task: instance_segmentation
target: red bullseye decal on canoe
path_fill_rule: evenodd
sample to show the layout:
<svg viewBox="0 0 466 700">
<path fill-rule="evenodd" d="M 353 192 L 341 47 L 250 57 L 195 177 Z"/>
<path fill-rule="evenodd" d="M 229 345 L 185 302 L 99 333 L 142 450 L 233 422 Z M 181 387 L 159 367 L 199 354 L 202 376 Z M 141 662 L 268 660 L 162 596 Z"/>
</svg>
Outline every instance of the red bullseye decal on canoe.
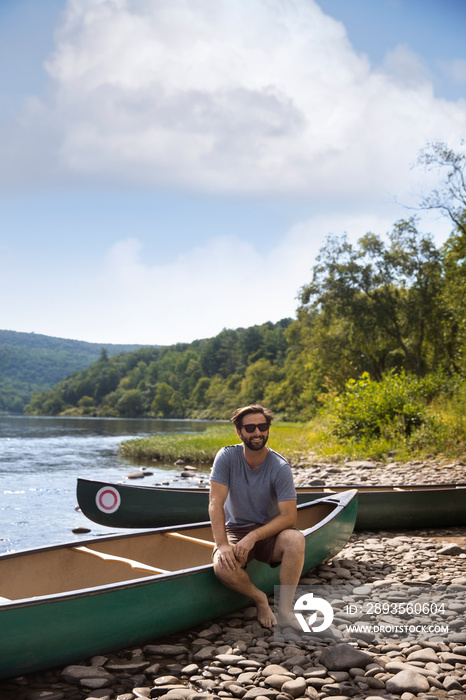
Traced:
<svg viewBox="0 0 466 700">
<path fill-rule="evenodd" d="M 107 513 L 112 513 L 119 509 L 121 499 L 119 492 L 114 488 L 109 486 L 105 486 L 98 491 L 96 495 L 96 504 L 100 511 Z"/>
</svg>

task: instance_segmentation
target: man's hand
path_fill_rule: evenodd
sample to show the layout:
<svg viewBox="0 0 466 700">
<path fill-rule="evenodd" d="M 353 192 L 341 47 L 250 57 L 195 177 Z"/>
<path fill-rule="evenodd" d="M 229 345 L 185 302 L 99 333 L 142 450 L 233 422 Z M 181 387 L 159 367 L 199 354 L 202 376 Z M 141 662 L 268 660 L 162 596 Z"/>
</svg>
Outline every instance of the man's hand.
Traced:
<svg viewBox="0 0 466 700">
<path fill-rule="evenodd" d="M 254 546 L 258 539 L 254 531 L 249 533 L 238 542 L 233 547 L 236 558 L 240 565 L 244 566 L 247 562 L 248 555 L 250 551 Z"/>
<path fill-rule="evenodd" d="M 220 567 L 229 570 L 234 570 L 237 566 L 237 559 L 234 546 L 227 544 L 217 547 L 216 557 L 218 561 Z"/>
</svg>

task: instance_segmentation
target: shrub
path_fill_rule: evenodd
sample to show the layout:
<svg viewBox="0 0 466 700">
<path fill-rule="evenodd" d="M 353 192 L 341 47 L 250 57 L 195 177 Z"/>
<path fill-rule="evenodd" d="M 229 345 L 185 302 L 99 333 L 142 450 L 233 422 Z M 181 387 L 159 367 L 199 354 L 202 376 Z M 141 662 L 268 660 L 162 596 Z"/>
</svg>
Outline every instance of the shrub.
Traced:
<svg viewBox="0 0 466 700">
<path fill-rule="evenodd" d="M 364 373 L 359 380 L 350 379 L 346 384 L 343 392 L 335 397 L 329 405 L 330 412 L 333 418 L 333 431 L 338 437 L 349 438 L 378 437 L 395 433 L 408 436 L 427 421 L 427 410 L 425 405 L 416 394 L 417 382 L 416 378 L 403 374 L 388 373 L 380 382 L 372 381 L 368 373 Z"/>
</svg>

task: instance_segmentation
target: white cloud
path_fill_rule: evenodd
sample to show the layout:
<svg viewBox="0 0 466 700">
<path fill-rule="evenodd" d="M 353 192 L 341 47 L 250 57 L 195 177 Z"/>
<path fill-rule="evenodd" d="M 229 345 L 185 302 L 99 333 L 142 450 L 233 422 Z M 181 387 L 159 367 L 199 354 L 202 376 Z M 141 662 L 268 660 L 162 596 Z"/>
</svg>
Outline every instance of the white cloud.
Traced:
<svg viewBox="0 0 466 700">
<path fill-rule="evenodd" d="M 328 234 L 340 236 L 346 233 L 353 242 L 369 231 L 382 235 L 392 229 L 392 216 L 341 214 L 319 214 L 295 224 L 277 242 L 258 246 L 235 235 L 212 238 L 200 243 L 196 248 L 180 252 L 168 263 L 150 257 L 143 242 L 136 237 L 119 240 L 109 247 L 105 255 L 98 257 L 94 252 L 90 266 L 68 264 L 59 266 L 52 260 L 47 268 L 42 260 L 39 279 L 30 280 L 30 271 L 14 265 L 10 254 L 10 264 L 4 269 L 0 282 L 0 290 L 9 301 L 2 312 L 3 328 L 102 343 L 170 344 L 214 336 L 224 328 L 244 327 L 295 316 L 300 288 L 310 282 L 315 259 Z M 439 239 L 445 234 L 445 220 L 440 220 L 435 233 Z M 421 223 L 419 229 L 427 233 L 431 229 Z"/>
<path fill-rule="evenodd" d="M 403 86 L 408 90 L 427 90 L 430 95 L 432 95 L 432 77 L 426 65 L 420 56 L 414 52 L 406 45 L 399 45 L 385 55 L 384 66 L 386 74 L 396 81 L 398 85 Z"/>
<path fill-rule="evenodd" d="M 40 160 L 42 177 L 80 177 L 137 184 L 174 186 L 210 192 L 295 193 L 317 198 L 324 193 L 364 197 L 401 191 L 409 180 L 409 165 L 427 140 L 452 139 L 466 127 L 466 104 L 436 100 L 421 60 L 404 46 L 389 54 L 383 72 L 373 70 L 367 58 L 354 52 L 342 24 L 325 15 L 314 0 L 166 0 L 155 3 L 144 0 L 69 0 L 65 18 L 57 33 L 56 50 L 46 64 L 55 89 L 32 114 L 25 113 L 21 130 L 22 142 L 29 146 L 23 157 Z M 35 145 L 39 122 L 41 143 L 49 143 L 48 158 Z"/>
<path fill-rule="evenodd" d="M 458 84 L 466 84 L 466 59 L 458 59 L 447 62 L 442 62 L 442 67 L 446 76 L 451 80 Z"/>
<path fill-rule="evenodd" d="M 120 241 L 111 248 L 102 262 L 97 276 L 83 280 L 83 287 L 70 303 L 81 305 L 76 314 L 69 313 L 69 333 L 84 340 L 100 341 L 169 344 L 214 336 L 224 328 L 237 328 L 296 316 L 298 290 L 311 279 L 311 268 L 327 234 L 343 235 L 346 231 L 353 241 L 370 230 L 388 230 L 390 222 L 371 216 L 339 216 L 327 217 L 318 216 L 295 225 L 279 243 L 271 247 L 255 247 L 235 236 L 215 238 L 165 264 L 145 260 L 143 244 L 135 238 Z M 99 299 L 98 305 L 92 304 L 92 299 Z M 65 321 L 60 318 L 61 329 Z M 81 313 L 86 306 L 86 314 Z"/>
</svg>

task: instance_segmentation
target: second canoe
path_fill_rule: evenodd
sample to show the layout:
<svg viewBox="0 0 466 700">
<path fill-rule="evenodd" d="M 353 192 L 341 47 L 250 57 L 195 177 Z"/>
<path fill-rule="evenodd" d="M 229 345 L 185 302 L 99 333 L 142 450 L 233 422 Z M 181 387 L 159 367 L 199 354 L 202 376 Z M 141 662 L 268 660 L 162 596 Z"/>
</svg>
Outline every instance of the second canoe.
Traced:
<svg viewBox="0 0 466 700">
<path fill-rule="evenodd" d="M 381 486 L 350 485 L 325 488 L 319 487 L 297 488 L 298 504 L 320 498 L 329 493 L 338 493 L 353 488 L 358 489 L 358 512 L 355 529 L 369 531 L 466 526 L 466 484 L 441 484 L 443 485 Z M 209 490 L 205 488 L 175 488 L 112 483 L 82 478 L 77 479 L 77 500 L 82 513 L 90 520 L 104 526 L 122 528 L 141 528 L 158 527 L 204 521 L 209 518 L 208 511 Z"/>
</svg>

